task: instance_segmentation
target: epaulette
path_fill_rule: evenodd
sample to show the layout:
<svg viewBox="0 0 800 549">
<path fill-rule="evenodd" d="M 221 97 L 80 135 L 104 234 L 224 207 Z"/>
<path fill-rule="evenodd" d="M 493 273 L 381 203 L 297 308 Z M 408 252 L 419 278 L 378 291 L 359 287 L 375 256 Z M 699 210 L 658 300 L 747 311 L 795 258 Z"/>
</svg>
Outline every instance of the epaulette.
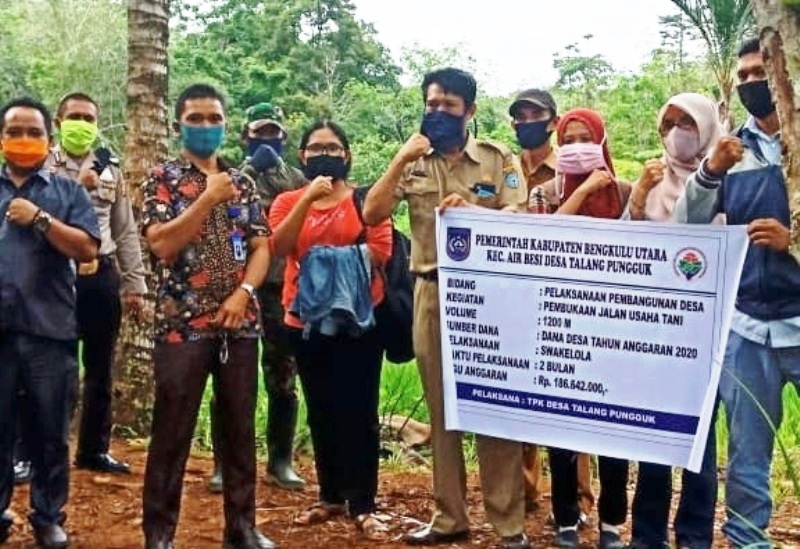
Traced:
<svg viewBox="0 0 800 549">
<path fill-rule="evenodd" d="M 501 153 L 505 157 L 509 156 L 513 154 L 513 152 L 510 147 L 502 143 L 495 141 L 484 140 L 476 139 L 478 146 L 485 147 L 496 151 Z"/>
</svg>

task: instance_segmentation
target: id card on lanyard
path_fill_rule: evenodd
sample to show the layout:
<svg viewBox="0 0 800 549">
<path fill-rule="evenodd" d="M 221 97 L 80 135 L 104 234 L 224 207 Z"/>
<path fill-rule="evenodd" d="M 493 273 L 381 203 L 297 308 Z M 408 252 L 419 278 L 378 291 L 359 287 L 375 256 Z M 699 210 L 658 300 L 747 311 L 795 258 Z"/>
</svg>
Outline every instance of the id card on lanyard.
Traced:
<svg viewBox="0 0 800 549">
<path fill-rule="evenodd" d="M 245 239 L 245 234 L 243 230 L 237 226 L 233 231 L 230 238 L 231 242 L 233 256 L 236 261 L 245 261 L 247 253 Z M 228 218 L 235 222 L 241 216 L 241 206 L 237 205 L 232 205 L 228 207 Z"/>
</svg>

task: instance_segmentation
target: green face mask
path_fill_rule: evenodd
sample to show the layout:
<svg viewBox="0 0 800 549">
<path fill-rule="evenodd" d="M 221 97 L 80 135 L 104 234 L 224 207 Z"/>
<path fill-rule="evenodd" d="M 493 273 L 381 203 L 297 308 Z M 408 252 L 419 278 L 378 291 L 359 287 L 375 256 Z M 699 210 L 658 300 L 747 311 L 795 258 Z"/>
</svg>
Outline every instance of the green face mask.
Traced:
<svg viewBox="0 0 800 549">
<path fill-rule="evenodd" d="M 65 120 L 61 122 L 59 134 L 61 145 L 66 152 L 74 156 L 81 156 L 86 154 L 90 149 L 97 139 L 98 133 L 98 129 L 97 125 L 83 120 Z"/>
</svg>

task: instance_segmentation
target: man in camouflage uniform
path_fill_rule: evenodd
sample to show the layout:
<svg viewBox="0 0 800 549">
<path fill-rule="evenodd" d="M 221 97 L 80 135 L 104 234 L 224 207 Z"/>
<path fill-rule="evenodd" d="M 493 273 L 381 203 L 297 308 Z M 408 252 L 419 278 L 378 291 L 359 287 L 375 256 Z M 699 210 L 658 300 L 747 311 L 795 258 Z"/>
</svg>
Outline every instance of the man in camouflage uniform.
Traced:
<svg viewBox="0 0 800 549">
<path fill-rule="evenodd" d="M 281 301 L 285 260 L 273 256 L 266 279 L 257 292 L 262 314 L 263 331 L 261 364 L 268 401 L 266 432 L 268 451 L 267 475 L 269 479 L 281 488 L 293 490 L 302 488 L 305 483 L 292 468 L 293 442 L 297 419 L 298 403 L 296 391 L 297 367 L 286 339 Z M 241 137 L 248 153 L 241 171 L 255 181 L 265 216 L 276 197 L 283 192 L 298 189 L 307 182 L 300 171 L 288 165 L 280 158 L 287 136 L 280 107 L 267 103 L 259 103 L 247 109 L 247 119 Z M 215 493 L 222 490 L 222 478 L 217 457 L 219 426 L 212 401 L 211 419 L 212 439 L 215 449 L 215 469 L 208 488 Z M 252 158 L 261 147 L 257 162 Z"/>
</svg>

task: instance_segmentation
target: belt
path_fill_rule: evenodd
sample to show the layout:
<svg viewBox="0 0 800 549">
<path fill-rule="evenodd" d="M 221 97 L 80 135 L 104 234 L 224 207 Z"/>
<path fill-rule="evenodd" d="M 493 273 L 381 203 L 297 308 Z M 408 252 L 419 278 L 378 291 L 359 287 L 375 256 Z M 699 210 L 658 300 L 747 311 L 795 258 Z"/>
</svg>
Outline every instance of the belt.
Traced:
<svg viewBox="0 0 800 549">
<path fill-rule="evenodd" d="M 80 276 L 90 276 L 97 273 L 101 266 L 105 267 L 110 265 L 113 263 L 113 259 L 111 255 L 101 255 L 89 262 L 83 263 L 78 263 L 77 271 Z"/>
<path fill-rule="evenodd" d="M 438 282 L 438 271 L 433 271 L 425 273 L 414 273 L 416 277 L 429 282 Z"/>
</svg>

